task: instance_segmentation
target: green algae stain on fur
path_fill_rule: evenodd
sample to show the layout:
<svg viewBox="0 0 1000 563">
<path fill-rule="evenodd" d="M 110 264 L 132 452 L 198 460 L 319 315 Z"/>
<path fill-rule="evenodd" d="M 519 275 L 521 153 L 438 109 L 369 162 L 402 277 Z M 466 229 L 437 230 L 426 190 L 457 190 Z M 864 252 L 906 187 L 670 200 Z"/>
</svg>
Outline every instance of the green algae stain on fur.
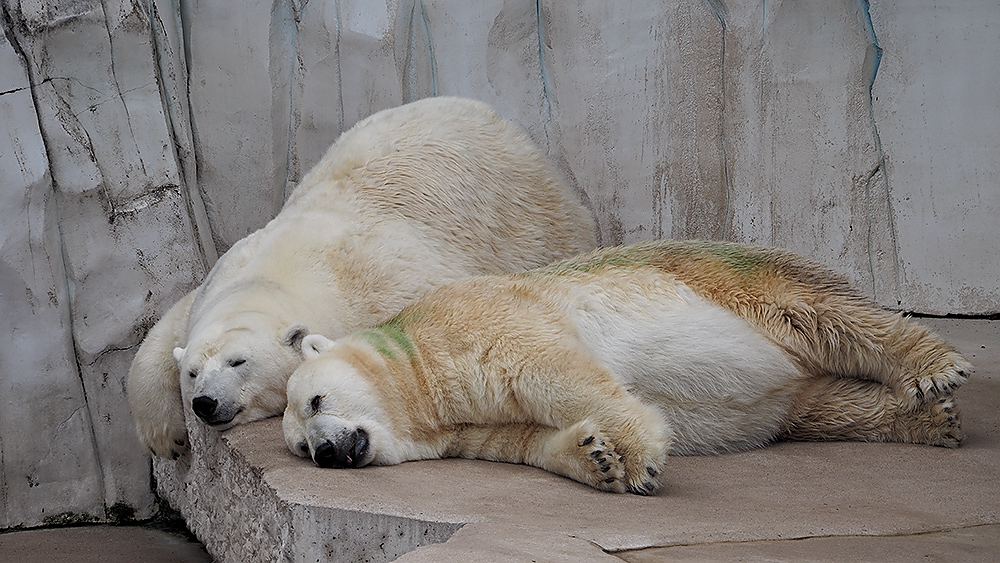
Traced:
<svg viewBox="0 0 1000 563">
<path fill-rule="evenodd" d="M 396 360 L 397 350 L 412 361 L 416 353 L 416 348 L 412 340 L 405 330 L 406 324 L 412 319 L 412 315 L 406 315 L 400 314 L 385 322 L 374 327 L 358 331 L 356 335 L 367 342 L 383 356 L 389 360 Z"/>
<path fill-rule="evenodd" d="M 641 243 L 634 245 L 599 250 L 579 258 L 565 260 L 527 272 L 528 275 L 536 274 L 547 275 L 562 275 L 575 272 L 592 273 L 607 268 L 621 268 L 656 265 L 656 256 L 661 254 L 652 243 Z"/>
<path fill-rule="evenodd" d="M 762 249 L 724 242 L 700 241 L 693 241 L 690 245 L 693 255 L 701 255 L 718 259 L 729 269 L 739 273 L 749 274 L 758 272 L 773 264 L 772 260 Z"/>
<path fill-rule="evenodd" d="M 377 326 L 395 346 L 405 354 L 411 360 L 416 353 L 415 345 L 407 333 L 406 333 L 402 324 L 398 322 L 392 322 L 396 320 L 395 318 L 381 325 Z"/>
<path fill-rule="evenodd" d="M 713 261 L 736 273 L 751 275 L 773 266 L 773 259 L 765 249 L 718 241 L 684 240 L 666 240 L 639 243 L 632 245 L 598 250 L 588 255 L 555 263 L 528 273 L 546 275 L 564 275 L 576 272 L 593 273 L 609 268 L 657 267 L 676 272 L 681 267 L 691 267 L 698 262 Z"/>
<path fill-rule="evenodd" d="M 378 328 L 368 328 L 356 332 L 355 336 L 363 340 L 373 347 L 379 354 L 390 360 L 395 360 L 396 356 L 395 351 L 384 333 Z"/>
</svg>

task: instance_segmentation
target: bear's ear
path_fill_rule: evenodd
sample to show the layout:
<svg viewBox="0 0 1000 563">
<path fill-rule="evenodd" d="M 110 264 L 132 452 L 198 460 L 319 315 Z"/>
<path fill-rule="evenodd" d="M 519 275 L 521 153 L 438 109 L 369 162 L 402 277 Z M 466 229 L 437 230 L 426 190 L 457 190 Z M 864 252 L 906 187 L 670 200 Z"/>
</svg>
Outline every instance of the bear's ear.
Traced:
<svg viewBox="0 0 1000 563">
<path fill-rule="evenodd" d="M 332 348 L 335 344 L 334 342 L 322 335 L 318 334 L 311 334 L 302 339 L 301 346 L 301 353 L 305 359 L 310 359 L 319 355 L 323 352 Z"/>
<path fill-rule="evenodd" d="M 284 344 L 291 347 L 300 352 L 302 351 L 302 339 L 310 334 L 307 326 L 302 323 L 294 323 L 285 330 L 283 338 Z"/>
<path fill-rule="evenodd" d="M 175 347 L 173 350 L 173 356 L 176 362 L 180 364 L 184 356 L 186 349 L 179 347 Z"/>
</svg>

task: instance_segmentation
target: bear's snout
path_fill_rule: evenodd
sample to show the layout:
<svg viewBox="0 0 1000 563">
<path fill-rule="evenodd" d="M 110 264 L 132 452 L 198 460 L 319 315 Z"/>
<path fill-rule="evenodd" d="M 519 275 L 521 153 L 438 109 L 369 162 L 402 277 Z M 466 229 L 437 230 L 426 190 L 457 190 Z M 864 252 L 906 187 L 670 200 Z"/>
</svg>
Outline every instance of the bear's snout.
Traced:
<svg viewBox="0 0 1000 563">
<path fill-rule="evenodd" d="M 316 464 L 325 468 L 331 467 L 344 468 L 358 467 L 367 452 L 369 445 L 369 440 L 367 432 L 361 428 L 344 435 L 337 444 L 328 439 L 317 446 L 313 458 Z"/>
<path fill-rule="evenodd" d="M 207 395 L 199 395 L 192 400 L 192 410 L 202 421 L 211 426 L 216 427 L 222 426 L 231 423 L 233 420 L 243 409 L 229 402 L 222 402 Z"/>
<path fill-rule="evenodd" d="M 192 408 L 197 416 L 206 422 L 211 423 L 211 421 L 214 416 L 218 406 L 218 401 L 210 397 L 202 395 L 192 399 Z"/>
</svg>

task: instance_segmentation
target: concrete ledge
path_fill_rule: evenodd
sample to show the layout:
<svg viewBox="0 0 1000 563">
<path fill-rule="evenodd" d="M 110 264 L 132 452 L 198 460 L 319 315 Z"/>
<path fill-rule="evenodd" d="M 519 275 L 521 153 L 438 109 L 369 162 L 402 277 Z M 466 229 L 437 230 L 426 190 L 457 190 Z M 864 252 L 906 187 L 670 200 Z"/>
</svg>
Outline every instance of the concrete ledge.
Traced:
<svg viewBox="0 0 1000 563">
<path fill-rule="evenodd" d="M 804 543 L 774 541 L 820 537 L 811 561 L 838 561 L 851 545 L 906 560 L 965 539 L 955 561 L 979 561 L 1000 551 L 1000 539 L 979 526 L 1000 524 L 1000 354 L 1000 321 L 935 320 L 927 323 L 957 345 L 978 366 L 975 376 L 958 394 L 968 441 L 958 450 L 895 444 L 829 443 L 783 443 L 733 456 L 673 458 L 667 489 L 656 498 L 606 494 L 531 467 L 466 460 L 441 460 L 355 470 L 322 469 L 286 451 L 278 418 L 242 426 L 221 434 L 197 426 L 191 427 L 192 453 L 177 461 L 154 462 L 157 493 L 178 510 L 217 561 L 437 561 L 638 561 L 671 554 L 728 560 L 741 549 L 735 542 L 772 542 L 763 553 L 777 561 L 783 551 L 793 561 Z M 900 542 L 898 537 L 918 534 L 922 541 Z M 757 553 L 755 544 L 746 543 L 744 553 Z"/>
<path fill-rule="evenodd" d="M 188 429 L 194 451 L 176 462 L 157 460 L 154 465 L 157 493 L 182 514 L 191 530 L 202 542 L 217 561 L 390 561 L 420 546 L 447 540 L 463 524 L 458 518 L 429 520 L 417 513 L 364 503 L 365 490 L 375 484 L 349 484 L 347 491 L 330 475 L 320 475 L 310 467 L 301 467 L 286 449 L 281 435 L 280 418 L 238 427 L 224 435 L 194 425 Z"/>
</svg>

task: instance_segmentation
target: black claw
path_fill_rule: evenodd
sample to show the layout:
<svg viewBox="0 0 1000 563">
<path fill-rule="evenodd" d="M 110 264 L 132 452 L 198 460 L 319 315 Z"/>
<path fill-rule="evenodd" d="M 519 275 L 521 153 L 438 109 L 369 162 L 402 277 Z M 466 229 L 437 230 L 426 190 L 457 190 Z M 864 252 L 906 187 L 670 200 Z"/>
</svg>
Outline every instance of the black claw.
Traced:
<svg viewBox="0 0 1000 563">
<path fill-rule="evenodd" d="M 650 466 L 649 465 L 646 469 L 648 474 L 652 477 L 654 477 L 658 474 L 654 467 Z"/>
<path fill-rule="evenodd" d="M 604 452 L 600 450 L 596 450 L 590 453 L 591 457 L 596 459 L 597 458 L 605 454 L 604 453 Z"/>
<path fill-rule="evenodd" d="M 174 451 L 172 451 L 171 454 L 171 459 L 174 460 L 178 459 L 180 454 L 178 452 Z"/>
<path fill-rule="evenodd" d="M 173 442 L 177 445 L 183 447 L 185 444 L 184 440 L 180 439 L 177 439 Z"/>
<path fill-rule="evenodd" d="M 629 492 L 639 495 L 647 496 L 652 493 L 652 484 L 647 482 L 639 486 L 629 486 Z"/>
<path fill-rule="evenodd" d="M 601 458 L 596 460 L 597 463 L 602 464 L 606 462 L 607 460 L 607 458 L 603 457 Z"/>
<path fill-rule="evenodd" d="M 607 478 L 609 479 L 605 479 L 604 482 L 609 484 L 614 482 L 615 480 L 615 478 Z"/>
<path fill-rule="evenodd" d="M 601 470 L 602 473 L 606 473 L 610 470 L 611 466 L 610 465 L 606 465 L 602 467 Z"/>
<path fill-rule="evenodd" d="M 595 440 L 595 436 L 589 436 L 582 441 L 580 445 L 583 446 L 587 445 L 591 443 Z"/>
</svg>

